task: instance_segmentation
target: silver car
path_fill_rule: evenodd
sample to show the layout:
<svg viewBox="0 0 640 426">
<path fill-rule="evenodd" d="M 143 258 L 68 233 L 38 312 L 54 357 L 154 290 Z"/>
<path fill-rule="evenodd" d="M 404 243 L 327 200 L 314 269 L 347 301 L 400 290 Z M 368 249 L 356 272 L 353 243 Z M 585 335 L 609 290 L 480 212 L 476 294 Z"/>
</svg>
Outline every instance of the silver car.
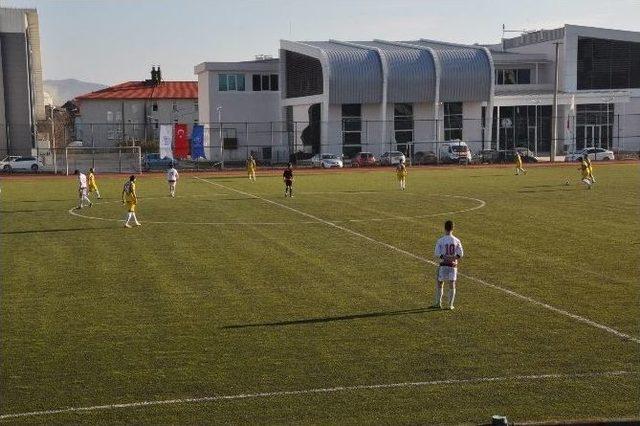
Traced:
<svg viewBox="0 0 640 426">
<path fill-rule="evenodd" d="M 311 160 L 313 167 L 331 168 L 334 167 L 341 168 L 343 167 L 343 163 L 342 159 L 338 156 L 333 154 L 316 154 Z"/>
<path fill-rule="evenodd" d="M 578 161 L 587 154 L 588 158 L 593 161 L 604 161 L 615 160 L 615 156 L 613 151 L 602 148 L 589 147 L 576 152 L 568 153 L 565 157 L 565 162 L 569 162 Z"/>
<path fill-rule="evenodd" d="M 396 165 L 402 162 L 406 162 L 406 157 L 402 152 L 398 151 L 389 151 L 391 152 L 386 152 L 381 155 L 379 159 L 381 165 Z"/>
</svg>

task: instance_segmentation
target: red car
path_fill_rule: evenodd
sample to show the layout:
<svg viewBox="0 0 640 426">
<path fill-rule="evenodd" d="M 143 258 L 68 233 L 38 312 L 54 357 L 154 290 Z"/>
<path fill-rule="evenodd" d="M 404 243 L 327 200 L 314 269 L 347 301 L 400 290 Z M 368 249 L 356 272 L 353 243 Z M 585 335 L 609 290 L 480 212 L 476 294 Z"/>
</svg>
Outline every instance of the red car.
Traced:
<svg viewBox="0 0 640 426">
<path fill-rule="evenodd" d="M 376 165 L 376 159 L 372 153 L 368 152 L 360 152 L 353 158 L 351 163 L 353 167 L 361 167 L 372 166 Z"/>
</svg>

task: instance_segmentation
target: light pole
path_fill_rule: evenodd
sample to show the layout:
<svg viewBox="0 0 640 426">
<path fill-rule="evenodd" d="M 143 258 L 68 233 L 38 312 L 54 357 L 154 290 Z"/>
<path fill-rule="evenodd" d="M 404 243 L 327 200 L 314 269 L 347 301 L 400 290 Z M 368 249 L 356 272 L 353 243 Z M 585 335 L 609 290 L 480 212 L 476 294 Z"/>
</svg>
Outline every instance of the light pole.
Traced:
<svg viewBox="0 0 640 426">
<path fill-rule="evenodd" d="M 554 42 L 555 48 L 555 60 L 554 83 L 553 108 L 552 111 L 552 136 L 550 158 L 550 162 L 555 162 L 555 158 L 557 146 L 558 130 L 558 95 L 559 73 L 559 45 L 563 43 L 559 42 Z"/>
<path fill-rule="evenodd" d="M 535 119 L 534 138 L 534 148 L 535 154 L 537 157 L 538 153 L 538 108 L 541 102 L 539 95 L 531 95 L 531 101 L 534 105 L 535 110 L 534 115 Z"/>
<path fill-rule="evenodd" d="M 53 151 L 54 175 L 55 174 L 57 174 L 57 157 L 56 152 L 55 135 L 55 131 L 54 110 L 55 108 L 52 104 L 50 108 L 51 130 L 51 144 Z"/>
<path fill-rule="evenodd" d="M 222 123 L 221 118 L 222 106 L 217 106 L 216 110 L 218 114 L 219 132 L 220 154 L 221 158 L 220 159 L 221 169 L 225 168 L 224 167 L 223 150 L 223 142 Z"/>
<path fill-rule="evenodd" d="M 610 129 L 609 111 L 610 107 L 609 106 L 611 102 L 615 100 L 615 94 L 611 93 L 608 97 L 602 97 L 603 101 L 606 102 L 607 107 L 606 108 L 606 124 L 607 144 L 606 149 L 611 149 L 613 146 L 611 134 Z M 600 132 L 600 148 L 602 144 L 602 132 Z"/>
</svg>

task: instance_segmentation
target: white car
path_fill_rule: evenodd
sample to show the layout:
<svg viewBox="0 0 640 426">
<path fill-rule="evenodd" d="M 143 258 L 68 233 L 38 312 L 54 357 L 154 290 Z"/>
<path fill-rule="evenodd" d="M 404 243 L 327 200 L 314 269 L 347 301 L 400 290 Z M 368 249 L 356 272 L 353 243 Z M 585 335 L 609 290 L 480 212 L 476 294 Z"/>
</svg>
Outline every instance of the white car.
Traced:
<svg viewBox="0 0 640 426">
<path fill-rule="evenodd" d="M 342 160 L 339 156 L 332 154 L 316 154 L 311 160 L 313 167 L 331 168 L 333 167 L 342 168 L 344 164 Z"/>
<path fill-rule="evenodd" d="M 396 165 L 402 162 L 406 162 L 406 157 L 402 152 L 398 151 L 392 151 L 390 152 L 386 152 L 381 155 L 379 159 L 381 165 Z"/>
<path fill-rule="evenodd" d="M 593 161 L 605 161 L 614 160 L 615 158 L 613 151 L 602 148 L 589 147 L 576 152 L 568 153 L 565 157 L 565 162 L 579 161 L 582 156 L 588 155 L 588 158 Z"/>
<path fill-rule="evenodd" d="M 36 157 L 26 156 L 8 156 L 3 159 L 0 163 L 0 168 L 3 172 L 22 171 L 26 171 L 37 172 L 43 168 L 43 164 Z"/>
</svg>

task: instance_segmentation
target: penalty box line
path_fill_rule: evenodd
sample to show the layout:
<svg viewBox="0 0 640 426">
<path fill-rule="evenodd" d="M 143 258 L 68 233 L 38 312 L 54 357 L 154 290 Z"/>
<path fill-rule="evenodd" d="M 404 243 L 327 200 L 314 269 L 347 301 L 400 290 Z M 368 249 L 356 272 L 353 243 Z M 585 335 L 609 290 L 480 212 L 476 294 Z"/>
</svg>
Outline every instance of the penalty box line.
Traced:
<svg viewBox="0 0 640 426">
<path fill-rule="evenodd" d="M 582 323 L 604 331 L 619 338 L 640 344 L 640 338 L 635 337 L 585 317 L 581 316 L 532 298 L 514 291 L 463 273 L 459 273 L 458 275 L 477 283 L 502 292 L 511 296 Z M 373 238 L 351 229 L 281 203 L 250 193 L 223 185 L 213 181 L 195 177 L 198 180 L 247 196 L 261 200 L 268 203 L 291 211 L 348 233 L 366 240 L 372 243 L 377 244 L 425 263 L 438 266 L 438 263 L 395 246 Z"/>
<path fill-rule="evenodd" d="M 545 374 L 487 377 L 460 379 L 449 379 L 426 381 L 362 385 L 340 386 L 325 388 L 316 388 L 296 390 L 249 393 L 230 395 L 222 395 L 199 397 L 144 401 L 125 403 L 119 403 L 79 407 L 71 407 L 56 409 L 16 413 L 9 413 L 0 415 L 0 420 L 60 414 L 76 413 L 156 406 L 162 406 L 192 403 L 202 403 L 235 400 L 304 395 L 319 394 L 327 394 L 341 392 L 384 389 L 405 388 L 450 385 L 469 385 L 493 382 L 524 381 L 559 379 L 575 380 L 588 378 L 617 377 L 640 374 L 640 372 L 630 371 L 606 371 L 604 372 L 594 372 L 567 374 Z"/>
</svg>

